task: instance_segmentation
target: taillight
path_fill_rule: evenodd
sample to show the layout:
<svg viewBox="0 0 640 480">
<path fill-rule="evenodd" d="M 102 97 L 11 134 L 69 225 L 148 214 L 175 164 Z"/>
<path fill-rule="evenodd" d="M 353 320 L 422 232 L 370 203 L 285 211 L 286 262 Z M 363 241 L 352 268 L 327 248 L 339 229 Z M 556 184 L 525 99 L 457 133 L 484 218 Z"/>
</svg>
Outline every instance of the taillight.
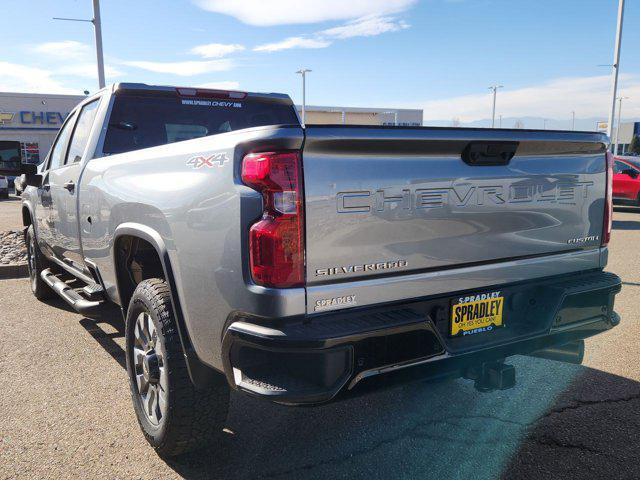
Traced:
<svg viewBox="0 0 640 480">
<path fill-rule="evenodd" d="M 186 97 L 212 98 L 221 99 L 243 99 L 247 97 L 247 93 L 245 92 L 221 90 L 205 89 L 200 89 L 185 87 L 178 87 L 174 90 L 181 96 Z"/>
<path fill-rule="evenodd" d="M 612 197 L 613 179 L 613 172 L 614 158 L 611 152 L 606 152 L 606 183 L 605 202 L 602 239 L 601 245 L 606 246 L 609 242 L 611 237 L 612 227 L 613 205 Z"/>
<path fill-rule="evenodd" d="M 276 152 L 254 153 L 245 156 L 242 165 L 242 179 L 245 184 L 261 192 L 263 197 L 263 217 L 251 227 L 249 233 L 250 267 L 253 280 L 258 284 L 271 287 L 292 287 L 304 285 L 304 262 L 303 197 L 301 159 L 298 152 Z"/>
</svg>

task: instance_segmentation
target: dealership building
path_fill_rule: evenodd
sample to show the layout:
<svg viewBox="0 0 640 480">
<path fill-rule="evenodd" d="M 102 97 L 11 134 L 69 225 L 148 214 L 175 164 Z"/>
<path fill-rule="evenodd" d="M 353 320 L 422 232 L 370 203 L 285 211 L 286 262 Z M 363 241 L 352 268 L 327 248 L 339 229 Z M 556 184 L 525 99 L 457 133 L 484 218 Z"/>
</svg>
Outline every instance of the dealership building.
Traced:
<svg viewBox="0 0 640 480">
<path fill-rule="evenodd" d="M 47 94 L 9 93 L 0 92 L 0 140 L 20 141 L 24 161 L 31 163 L 40 163 L 46 156 L 61 125 L 72 108 L 82 100 L 84 96 Z"/>
<path fill-rule="evenodd" d="M 40 163 L 46 156 L 60 127 L 68 114 L 84 97 L 73 95 L 15 93 L 0 93 L 0 140 L 20 141 L 24 161 L 31 163 Z M 341 124 L 422 126 L 423 110 L 411 109 L 368 108 L 312 106 L 306 106 L 306 124 Z M 298 111 L 302 109 L 297 105 Z"/>
<path fill-rule="evenodd" d="M 305 106 L 306 124 L 324 124 L 379 125 L 422 126 L 423 118 L 423 110 L 417 109 L 364 108 L 329 106 Z M 298 112 L 301 113 L 301 106 L 297 105 Z"/>
</svg>

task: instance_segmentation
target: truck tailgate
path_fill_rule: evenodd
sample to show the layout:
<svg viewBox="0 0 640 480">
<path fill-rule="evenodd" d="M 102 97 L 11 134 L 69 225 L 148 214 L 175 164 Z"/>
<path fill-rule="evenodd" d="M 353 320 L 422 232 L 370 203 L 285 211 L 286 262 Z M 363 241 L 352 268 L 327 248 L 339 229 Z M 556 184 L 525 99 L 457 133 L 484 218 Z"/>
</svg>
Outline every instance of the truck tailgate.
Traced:
<svg viewBox="0 0 640 480">
<path fill-rule="evenodd" d="M 305 202 L 307 281 L 309 285 L 408 272 L 446 269 L 600 247 L 605 201 L 606 170 L 605 166 L 606 136 L 596 133 L 513 130 L 327 126 L 307 126 L 303 155 Z M 477 165 L 469 159 L 468 148 L 489 152 Z M 507 161 L 511 145 L 516 155 Z M 491 154 L 498 154 L 496 163 L 491 161 Z"/>
</svg>

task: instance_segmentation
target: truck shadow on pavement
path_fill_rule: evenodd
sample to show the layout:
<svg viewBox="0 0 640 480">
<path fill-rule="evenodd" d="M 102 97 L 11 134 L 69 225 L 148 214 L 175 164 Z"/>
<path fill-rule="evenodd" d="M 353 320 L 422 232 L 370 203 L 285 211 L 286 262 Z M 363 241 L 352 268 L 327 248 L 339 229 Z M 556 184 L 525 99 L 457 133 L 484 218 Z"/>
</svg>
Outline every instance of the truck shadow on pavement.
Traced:
<svg viewBox="0 0 640 480">
<path fill-rule="evenodd" d="M 628 230 L 626 231 L 635 230 L 640 230 L 640 220 L 636 221 L 626 220 L 612 220 L 612 228 L 615 230 Z"/>
<path fill-rule="evenodd" d="M 98 320 L 83 318 L 79 323 L 96 341 L 122 368 L 126 370 L 126 357 L 125 350 L 114 340 L 118 338 L 124 338 L 124 323 L 120 317 L 113 314 Z M 107 325 L 109 328 L 105 328 Z"/>
<path fill-rule="evenodd" d="M 211 478 L 227 479 L 272 478 L 295 479 L 345 478 L 356 479 L 475 479 L 640 478 L 640 464 L 637 460 L 640 449 L 640 382 L 593 369 L 531 357 L 513 357 L 507 361 L 515 365 L 518 377 L 516 388 L 483 394 L 476 391 L 471 382 L 460 380 L 416 382 L 347 397 L 340 401 L 315 407 L 286 407 L 232 392 L 229 412 L 222 438 L 216 445 L 166 462 L 177 474 L 189 479 Z M 125 353 L 117 341 L 123 337 L 123 323 L 117 311 L 98 320 L 82 319 L 79 323 L 121 367 L 125 369 Z M 68 309 L 65 303 L 56 300 L 48 303 L 57 308 Z"/>
<path fill-rule="evenodd" d="M 197 452 L 167 463 L 179 474 L 187 478 L 306 478 L 426 479 L 543 478 L 640 478 L 637 453 L 640 448 L 638 410 L 640 406 L 640 383 L 588 368 L 539 359 L 516 357 L 513 361 L 520 373 L 518 385 L 511 391 L 484 393 L 475 392 L 471 383 L 463 380 L 415 383 L 313 408 L 283 407 L 233 393 L 224 440 L 208 451 Z"/>
<path fill-rule="evenodd" d="M 624 206 L 614 205 L 614 209 L 613 207 L 614 212 L 635 213 L 640 213 L 640 207 L 628 206 Z"/>
<path fill-rule="evenodd" d="M 120 312 L 118 308 L 114 306 L 105 310 L 98 319 L 83 318 L 78 322 L 87 332 L 122 368 L 126 370 L 126 355 L 124 350 L 116 341 L 116 339 L 123 339 L 125 334 L 124 329 L 124 323 Z M 57 298 L 45 301 L 45 303 L 55 308 L 75 313 L 73 309 L 62 300 Z"/>
</svg>

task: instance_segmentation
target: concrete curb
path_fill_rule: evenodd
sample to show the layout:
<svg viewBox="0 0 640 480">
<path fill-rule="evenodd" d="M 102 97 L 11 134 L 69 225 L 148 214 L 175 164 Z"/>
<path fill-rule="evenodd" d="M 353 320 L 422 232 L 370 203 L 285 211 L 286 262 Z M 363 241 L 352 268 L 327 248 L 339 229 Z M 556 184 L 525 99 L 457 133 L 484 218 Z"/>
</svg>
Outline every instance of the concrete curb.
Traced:
<svg viewBox="0 0 640 480">
<path fill-rule="evenodd" d="M 28 277 L 28 268 L 26 263 L 22 264 L 10 265 L 0 265 L 0 279 L 6 279 L 21 278 Z"/>
</svg>

